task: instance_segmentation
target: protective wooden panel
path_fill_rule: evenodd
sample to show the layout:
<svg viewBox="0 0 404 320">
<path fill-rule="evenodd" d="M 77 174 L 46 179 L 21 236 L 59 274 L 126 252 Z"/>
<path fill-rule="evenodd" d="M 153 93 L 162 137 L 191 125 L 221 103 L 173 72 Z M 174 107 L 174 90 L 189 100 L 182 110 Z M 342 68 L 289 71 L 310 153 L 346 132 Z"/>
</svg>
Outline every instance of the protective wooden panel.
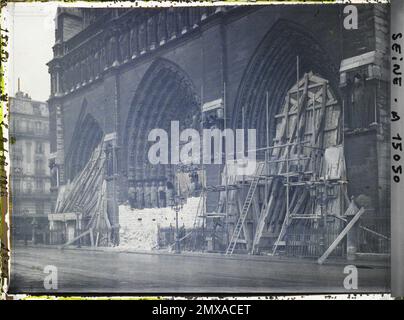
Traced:
<svg viewBox="0 0 404 320">
<path fill-rule="evenodd" d="M 287 143 L 304 143 L 308 146 L 326 150 L 339 144 L 341 110 L 327 80 L 310 73 L 304 75 L 297 85 L 291 88 L 286 96 L 284 105 L 276 116 L 276 136 L 274 140 L 274 146 L 281 146 Z M 262 241 L 262 236 L 265 232 L 278 234 L 278 239 L 283 240 L 284 236 L 289 247 L 289 251 L 299 255 L 318 255 L 321 250 L 318 246 L 321 236 L 324 236 L 324 231 L 332 240 L 334 234 L 338 234 L 340 223 L 329 225 L 320 232 L 317 222 L 305 219 L 290 221 L 286 219 L 286 190 L 281 179 L 274 178 L 271 182 L 272 188 L 267 199 L 268 203 L 262 211 L 254 237 L 253 250 L 259 249 Z M 339 156 L 335 157 L 332 151 L 327 151 L 328 161 L 324 162 L 323 153 L 314 149 L 295 144 L 287 147 L 280 147 L 273 150 L 271 160 L 282 160 L 271 164 L 270 173 L 285 174 L 289 172 L 291 181 L 295 182 L 304 179 L 311 181 L 310 176 L 302 178 L 301 174 L 311 172 L 316 177 L 322 176 L 324 171 L 336 178 L 342 178 L 345 174 L 343 151 L 335 152 Z M 304 216 L 321 215 L 325 211 L 340 212 L 341 194 L 336 190 L 334 198 L 327 202 L 327 205 L 321 208 L 320 204 L 310 196 L 308 188 L 304 186 L 300 187 L 289 187 L 289 212 L 291 216 L 299 215 Z M 289 157 L 289 165 L 284 160 Z"/>
</svg>

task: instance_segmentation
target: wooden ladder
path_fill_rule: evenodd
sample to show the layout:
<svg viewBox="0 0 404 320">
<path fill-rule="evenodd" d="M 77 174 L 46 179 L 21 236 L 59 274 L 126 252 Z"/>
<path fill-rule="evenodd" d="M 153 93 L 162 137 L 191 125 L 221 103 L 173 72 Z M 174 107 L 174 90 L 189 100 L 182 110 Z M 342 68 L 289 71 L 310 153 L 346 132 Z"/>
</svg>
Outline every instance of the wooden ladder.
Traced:
<svg viewBox="0 0 404 320">
<path fill-rule="evenodd" d="M 264 169 L 265 163 L 262 162 L 257 165 L 256 173 L 248 191 L 243 207 L 238 220 L 236 224 L 230 241 L 225 254 L 230 256 L 233 252 L 239 240 L 240 234 L 245 220 L 252 202 L 253 198 L 255 192 Z"/>
</svg>

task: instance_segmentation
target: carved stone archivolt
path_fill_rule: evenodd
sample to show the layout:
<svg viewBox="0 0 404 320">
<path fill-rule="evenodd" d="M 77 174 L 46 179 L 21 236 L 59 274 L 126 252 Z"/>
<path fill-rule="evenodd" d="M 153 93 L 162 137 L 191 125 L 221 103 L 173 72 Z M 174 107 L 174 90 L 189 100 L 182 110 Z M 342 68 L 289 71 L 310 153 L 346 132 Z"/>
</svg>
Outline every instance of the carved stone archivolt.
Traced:
<svg viewBox="0 0 404 320">
<path fill-rule="evenodd" d="M 278 111 L 279 106 L 283 104 L 286 91 L 296 82 L 296 66 L 297 56 L 299 56 L 299 70 L 301 74 L 311 71 L 329 80 L 332 88 L 338 88 L 338 68 L 333 64 L 329 54 L 318 44 L 314 36 L 307 32 L 298 24 L 281 20 L 270 30 L 262 43 L 257 49 L 249 65 L 240 85 L 236 102 L 233 126 L 237 128 L 241 128 L 244 114 L 245 126 L 249 128 L 256 128 L 259 139 L 257 145 L 262 146 L 266 144 L 266 92 L 270 92 L 269 101 L 269 110 L 270 128 L 274 128 L 275 115 Z M 269 133 L 273 138 L 274 130 Z"/>
<path fill-rule="evenodd" d="M 126 32 L 122 34 L 119 39 L 120 57 L 120 61 L 123 62 L 127 61 L 129 58 L 129 36 L 127 32 Z"/>
<path fill-rule="evenodd" d="M 107 66 L 106 59 L 106 49 L 103 45 L 100 50 L 100 66 L 101 70 L 106 70 Z"/>
<path fill-rule="evenodd" d="M 159 43 L 162 44 L 167 40 L 167 35 L 166 16 L 166 11 L 161 11 L 158 16 L 158 24 L 157 35 L 157 39 L 159 39 Z"/>
<path fill-rule="evenodd" d="M 140 53 L 144 53 L 146 52 L 147 40 L 146 30 L 146 26 L 145 22 L 144 22 L 140 24 L 139 29 L 139 39 L 138 41 L 139 45 L 139 49 Z"/>
<path fill-rule="evenodd" d="M 156 23 L 157 21 L 156 16 L 152 16 L 148 18 L 147 23 L 148 47 L 149 45 L 150 49 L 154 49 L 156 46 L 157 36 Z"/>
<path fill-rule="evenodd" d="M 134 58 L 138 55 L 139 51 L 138 36 L 138 28 L 139 27 L 135 26 L 131 29 L 130 34 L 130 46 L 131 50 L 132 58 Z"/>
<path fill-rule="evenodd" d="M 179 121 L 181 128 L 191 127 L 192 121 L 192 116 L 199 111 L 200 106 L 199 97 L 195 94 L 195 90 L 193 85 L 186 74 L 177 66 L 170 62 L 165 60 L 159 60 L 152 65 L 144 77 L 136 93 L 126 126 L 126 131 L 123 144 L 128 145 L 126 159 L 127 159 L 128 177 L 130 181 L 147 181 L 159 183 L 159 181 L 166 181 L 170 179 L 172 168 L 168 165 L 144 166 L 145 163 L 149 163 L 148 154 L 149 143 L 147 137 L 148 132 L 154 128 L 160 128 L 170 132 L 171 121 Z M 145 119 L 139 123 L 136 119 Z"/>
<path fill-rule="evenodd" d="M 177 32 L 177 22 L 176 15 L 173 8 L 170 8 L 167 13 L 167 29 L 168 37 L 172 39 L 173 38 L 174 38 Z"/>
<path fill-rule="evenodd" d="M 108 47 L 107 45 L 108 55 L 108 67 L 116 65 L 117 62 L 118 64 L 117 55 L 117 41 L 115 36 L 112 36 L 108 41 Z"/>
</svg>

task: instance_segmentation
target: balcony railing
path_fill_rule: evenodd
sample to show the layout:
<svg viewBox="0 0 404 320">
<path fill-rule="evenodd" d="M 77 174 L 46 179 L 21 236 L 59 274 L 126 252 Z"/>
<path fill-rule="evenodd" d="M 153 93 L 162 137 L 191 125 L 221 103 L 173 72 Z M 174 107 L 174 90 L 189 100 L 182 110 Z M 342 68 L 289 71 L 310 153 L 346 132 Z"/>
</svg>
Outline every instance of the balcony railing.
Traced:
<svg viewBox="0 0 404 320">
<path fill-rule="evenodd" d="M 23 136 L 35 137 L 48 138 L 49 136 L 49 130 L 47 129 L 37 129 L 17 128 L 13 128 L 10 132 L 11 135 L 16 137 Z"/>
<path fill-rule="evenodd" d="M 13 187 L 12 192 L 12 196 L 15 202 L 15 199 L 50 199 L 51 195 L 51 194 L 50 190 L 41 189 L 37 190 L 31 189 L 33 190 L 28 190 L 14 189 Z"/>
<path fill-rule="evenodd" d="M 118 19 L 109 21 L 108 28 L 99 28 L 99 32 L 87 29 L 64 44 L 64 56 L 60 62 L 54 62 L 59 64 L 61 87 L 52 86 L 53 95 L 57 89 L 61 94 L 67 94 L 100 78 L 104 72 L 111 68 L 116 67 L 138 58 L 185 35 L 191 31 L 200 27 L 201 23 L 209 17 L 225 9 L 219 7 L 194 7 L 190 8 L 174 8 L 158 10 L 146 10 L 140 15 L 138 10 L 128 12 Z M 83 39 L 83 34 L 88 32 L 85 41 L 78 43 L 78 39 Z"/>
</svg>

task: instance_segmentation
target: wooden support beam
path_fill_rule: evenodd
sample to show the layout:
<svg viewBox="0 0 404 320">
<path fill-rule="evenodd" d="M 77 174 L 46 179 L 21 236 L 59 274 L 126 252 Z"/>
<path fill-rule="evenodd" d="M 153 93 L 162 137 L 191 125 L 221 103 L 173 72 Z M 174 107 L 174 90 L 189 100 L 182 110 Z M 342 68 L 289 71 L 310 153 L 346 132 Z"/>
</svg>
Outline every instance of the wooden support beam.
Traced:
<svg viewBox="0 0 404 320">
<path fill-rule="evenodd" d="M 255 232 L 254 238 L 252 246 L 252 250 L 251 252 L 253 253 L 257 251 L 257 247 L 260 241 L 266 222 L 267 217 L 273 206 L 275 202 L 276 193 L 272 192 L 271 193 L 269 200 L 263 205 Z"/>
<path fill-rule="evenodd" d="M 91 234 L 92 233 L 92 229 L 90 229 L 86 231 L 85 232 L 78 236 L 77 236 L 71 240 L 60 246 L 59 249 L 63 249 L 62 248 L 74 243 L 75 242 L 79 239 L 87 235 L 87 234 Z"/>
<path fill-rule="evenodd" d="M 331 245 L 318 260 L 319 265 L 324 263 L 324 262 L 328 257 L 331 253 L 337 246 L 350 230 L 359 219 L 364 212 L 365 211 L 363 207 L 355 214 L 355 215 L 338 236 Z"/>
<path fill-rule="evenodd" d="M 91 247 L 94 247 L 94 237 L 93 230 L 92 228 L 88 229 L 90 230 L 90 239 Z"/>
<path fill-rule="evenodd" d="M 287 229 L 291 222 L 290 217 L 285 216 L 284 220 L 282 224 L 281 230 L 278 238 L 274 244 L 272 254 L 274 256 L 278 247 L 282 241 L 284 236 L 286 235 Z M 305 189 L 300 196 L 301 197 L 296 200 L 296 203 L 293 208 L 291 214 L 295 216 L 300 209 L 304 204 L 305 204 L 308 193 Z M 295 192 L 295 197 L 297 194 L 297 192 Z"/>
<path fill-rule="evenodd" d="M 360 229 L 370 233 L 376 236 L 389 241 L 392 239 L 388 237 L 373 230 L 363 226 L 359 226 Z M 342 221 L 346 222 L 348 221 L 344 218 L 335 215 L 331 215 L 334 217 Z"/>
<path fill-rule="evenodd" d="M 257 221 L 259 220 L 260 212 L 259 208 L 258 197 L 257 193 L 255 193 L 253 198 L 253 202 L 252 205 L 254 217 L 255 221 Z"/>
</svg>

